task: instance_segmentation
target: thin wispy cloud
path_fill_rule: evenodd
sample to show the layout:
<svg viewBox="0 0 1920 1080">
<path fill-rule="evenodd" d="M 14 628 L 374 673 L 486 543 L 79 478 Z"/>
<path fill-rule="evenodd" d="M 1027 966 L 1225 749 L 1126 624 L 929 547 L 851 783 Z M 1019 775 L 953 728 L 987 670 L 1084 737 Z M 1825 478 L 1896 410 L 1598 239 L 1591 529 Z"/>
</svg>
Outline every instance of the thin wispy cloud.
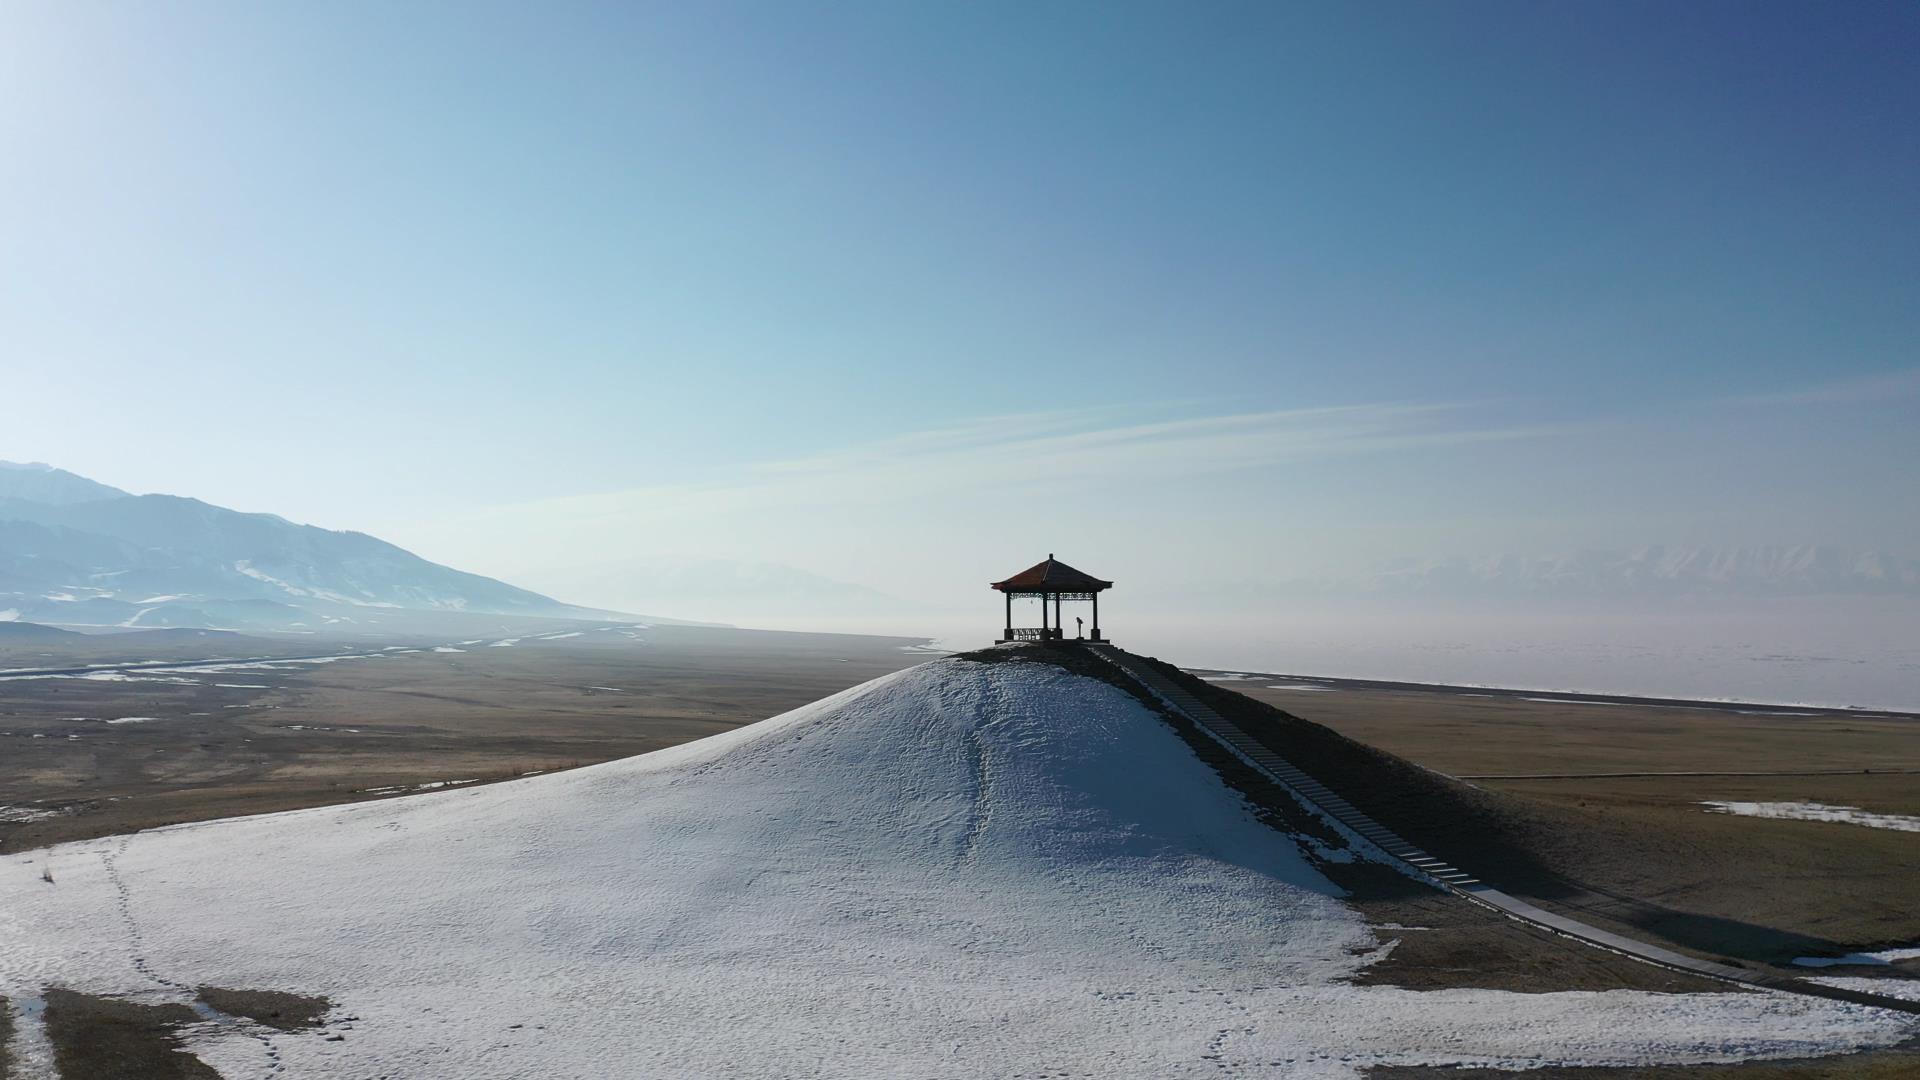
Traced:
<svg viewBox="0 0 1920 1080">
<path fill-rule="evenodd" d="M 1050 482 L 1074 477 L 1191 475 L 1224 472 L 1316 457 L 1529 437 L 1546 430 L 1540 427 L 1475 424 L 1467 406 L 1382 404 L 1243 413 L 1094 426 L 1099 414 L 1048 413 L 1041 421 L 1026 417 L 993 418 L 952 429 L 760 466 L 758 471 L 819 477 L 894 475 L 933 476 L 948 484 Z M 993 438 L 971 437 L 989 428 L 999 434 Z"/>
<path fill-rule="evenodd" d="M 1093 487 L 1216 475 L 1326 457 L 1401 452 L 1539 437 L 1566 429 L 1549 425 L 1488 422 L 1473 405 L 1386 403 L 1115 422 L 1117 410 L 1096 408 L 982 417 L 939 428 L 787 458 L 749 464 L 699 484 L 655 485 L 608 493 L 560 498 L 497 508 L 488 516 L 536 513 L 547 520 L 598 521 L 631 517 L 658 520 L 801 504 L 811 507 L 892 502 L 989 489 L 1012 491 L 1049 488 L 1068 481 Z"/>
</svg>

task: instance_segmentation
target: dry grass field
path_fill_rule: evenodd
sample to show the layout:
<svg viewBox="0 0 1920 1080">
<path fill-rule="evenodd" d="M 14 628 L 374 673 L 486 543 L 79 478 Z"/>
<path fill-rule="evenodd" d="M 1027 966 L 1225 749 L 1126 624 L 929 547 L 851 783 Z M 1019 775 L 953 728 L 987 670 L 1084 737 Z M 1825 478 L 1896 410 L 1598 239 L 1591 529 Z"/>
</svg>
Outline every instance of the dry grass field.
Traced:
<svg viewBox="0 0 1920 1080">
<path fill-rule="evenodd" d="M 18 851 L 58 842 L 180 822 L 399 795 L 430 785 L 497 780 L 644 753 L 765 718 L 923 659 L 913 640 L 684 627 L 594 629 L 573 636 L 464 639 L 470 644 L 412 641 L 400 646 L 352 643 L 364 658 L 222 671 L 132 672 L 133 680 L 74 678 L 0 681 L 0 851 Z M 222 642 L 212 656 L 263 655 Z M 305 642 L 293 655 L 331 651 Z"/>
</svg>

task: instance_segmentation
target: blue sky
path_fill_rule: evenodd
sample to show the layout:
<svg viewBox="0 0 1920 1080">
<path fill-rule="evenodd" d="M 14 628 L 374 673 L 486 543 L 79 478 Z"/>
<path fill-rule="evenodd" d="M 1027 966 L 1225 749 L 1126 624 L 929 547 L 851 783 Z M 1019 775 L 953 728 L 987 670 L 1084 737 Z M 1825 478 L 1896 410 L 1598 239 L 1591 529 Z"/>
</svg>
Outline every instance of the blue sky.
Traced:
<svg viewBox="0 0 1920 1080">
<path fill-rule="evenodd" d="M 897 578 L 930 561 L 1024 564 L 1029 551 L 1080 546 L 1141 574 L 1196 556 L 1261 576 L 1394 555 L 1658 542 L 1910 544 L 1920 525 L 1911 461 L 1920 459 L 1920 83 L 1920 8 L 1895 4 L 951 5 L 12 4 L 0 15 L 0 345 L 7 399 L 0 458 L 50 461 L 109 482 L 379 533 L 449 561 L 555 589 L 608 588 L 625 560 L 692 552 L 784 562 L 849 580 Z M 1176 510 L 1186 534 L 1158 534 Z"/>
</svg>

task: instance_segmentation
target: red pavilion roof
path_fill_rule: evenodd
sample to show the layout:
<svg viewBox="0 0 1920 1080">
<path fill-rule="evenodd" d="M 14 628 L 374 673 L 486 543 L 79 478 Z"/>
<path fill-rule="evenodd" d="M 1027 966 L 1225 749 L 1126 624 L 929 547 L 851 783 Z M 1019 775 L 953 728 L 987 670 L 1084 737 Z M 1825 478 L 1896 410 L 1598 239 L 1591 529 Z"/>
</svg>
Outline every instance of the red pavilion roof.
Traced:
<svg viewBox="0 0 1920 1080">
<path fill-rule="evenodd" d="M 1113 587 L 1113 582 L 1098 579 L 1056 560 L 1050 552 L 1047 559 L 1005 580 L 991 584 L 992 589 L 1012 593 L 1063 593 L 1096 592 Z"/>
</svg>

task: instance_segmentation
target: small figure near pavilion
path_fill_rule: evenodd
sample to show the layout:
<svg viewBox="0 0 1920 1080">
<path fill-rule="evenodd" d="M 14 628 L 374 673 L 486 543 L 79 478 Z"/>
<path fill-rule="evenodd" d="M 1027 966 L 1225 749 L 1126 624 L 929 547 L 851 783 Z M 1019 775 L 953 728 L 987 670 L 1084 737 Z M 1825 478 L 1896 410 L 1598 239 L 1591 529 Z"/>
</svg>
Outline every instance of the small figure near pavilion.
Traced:
<svg viewBox="0 0 1920 1080">
<path fill-rule="evenodd" d="M 1046 560 L 1003 581 L 992 583 L 991 588 L 1002 592 L 1006 602 L 1006 623 L 1000 643 L 1015 641 L 1033 641 L 1044 642 L 1064 640 L 1060 607 L 1063 601 L 1088 602 L 1092 604 L 1091 637 L 1083 639 L 1095 642 L 1105 641 L 1099 625 L 1098 593 L 1113 586 L 1113 582 L 1098 579 L 1057 561 L 1051 553 Z M 1041 627 L 1017 627 L 1013 626 L 1012 601 L 1015 595 L 1039 597 L 1041 604 Z M 1053 607 L 1050 625 L 1048 610 L 1049 601 Z M 1077 627 L 1083 621 L 1076 616 Z"/>
</svg>

